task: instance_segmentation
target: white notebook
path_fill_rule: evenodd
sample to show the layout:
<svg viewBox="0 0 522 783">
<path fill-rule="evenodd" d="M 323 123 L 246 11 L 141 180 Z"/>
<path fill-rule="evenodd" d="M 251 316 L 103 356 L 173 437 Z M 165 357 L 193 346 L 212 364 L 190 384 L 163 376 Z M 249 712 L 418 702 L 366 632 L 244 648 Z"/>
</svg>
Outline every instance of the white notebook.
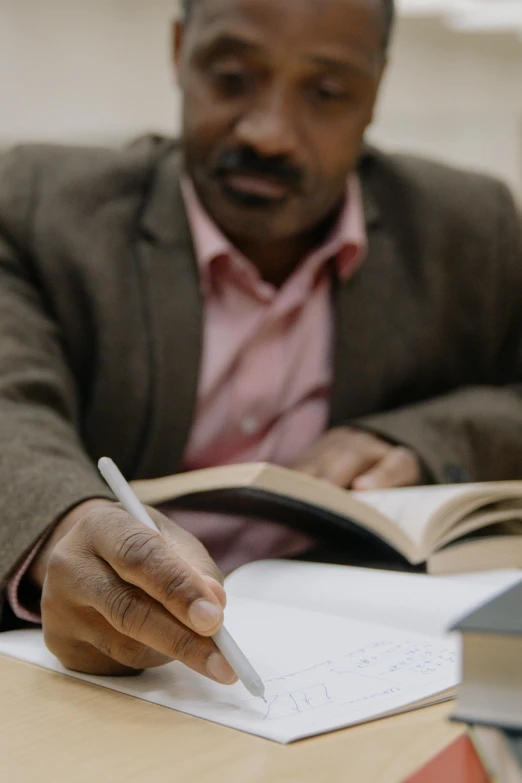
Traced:
<svg viewBox="0 0 522 783">
<path fill-rule="evenodd" d="M 441 578 L 315 564 L 266 561 L 241 568 L 227 580 L 228 602 L 226 624 L 265 682 L 267 703 L 251 697 L 240 683 L 230 687 L 216 685 L 176 662 L 133 678 L 94 677 L 67 672 L 45 648 L 40 630 L 0 633 L 0 653 L 208 720 L 283 743 L 383 717 L 451 698 L 458 680 L 456 640 L 441 635 L 443 630 L 462 614 L 520 578 L 518 573 L 508 572 L 464 578 Z"/>
</svg>

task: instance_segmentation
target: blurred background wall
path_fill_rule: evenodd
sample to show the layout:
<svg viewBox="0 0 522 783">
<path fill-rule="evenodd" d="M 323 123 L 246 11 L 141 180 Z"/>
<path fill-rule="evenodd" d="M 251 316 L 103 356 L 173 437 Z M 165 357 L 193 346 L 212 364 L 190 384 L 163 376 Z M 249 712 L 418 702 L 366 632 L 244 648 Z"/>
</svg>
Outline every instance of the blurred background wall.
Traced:
<svg viewBox="0 0 522 783">
<path fill-rule="evenodd" d="M 179 110 L 169 58 L 169 23 L 175 12 L 173 0 L 0 0 L 0 146 L 23 140 L 63 140 L 69 142 L 113 143 L 150 130 L 171 133 L 178 126 Z M 508 181 L 522 202 L 522 33 L 497 30 L 486 32 L 452 30 L 438 17 L 413 15 L 402 18 L 397 28 L 387 79 L 371 137 L 387 148 L 413 150 L 461 165 L 491 172 Z"/>
</svg>

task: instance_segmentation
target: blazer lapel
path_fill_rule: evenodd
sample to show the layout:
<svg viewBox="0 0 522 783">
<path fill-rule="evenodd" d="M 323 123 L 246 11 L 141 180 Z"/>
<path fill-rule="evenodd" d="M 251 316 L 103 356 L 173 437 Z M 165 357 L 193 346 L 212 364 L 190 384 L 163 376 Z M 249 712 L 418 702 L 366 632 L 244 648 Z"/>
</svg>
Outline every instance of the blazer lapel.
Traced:
<svg viewBox="0 0 522 783">
<path fill-rule="evenodd" d="M 202 321 L 203 301 L 200 289 L 199 275 L 180 186 L 181 161 L 179 152 L 174 148 L 160 161 L 148 202 L 143 212 L 138 252 L 144 289 L 144 299 L 147 303 L 150 340 L 149 355 L 152 383 L 146 440 L 142 452 L 143 456 L 139 469 L 140 476 L 156 475 L 160 472 L 173 473 L 179 470 L 181 458 L 188 438 L 196 404 L 202 336 Z"/>
<path fill-rule="evenodd" d="M 393 374 L 393 357 L 390 348 L 390 319 L 393 309 L 400 306 L 400 299 L 395 298 L 402 287 L 397 277 L 400 272 L 400 265 L 396 263 L 398 253 L 393 235 L 383 226 L 379 207 L 369 183 L 365 178 L 363 167 L 361 177 L 369 246 L 366 259 L 353 277 L 345 282 L 337 281 L 334 290 L 335 335 L 334 340 L 334 379 L 331 399 L 330 426 L 338 426 L 354 418 L 360 417 L 383 408 L 385 390 L 390 388 L 390 373 Z"/>
</svg>

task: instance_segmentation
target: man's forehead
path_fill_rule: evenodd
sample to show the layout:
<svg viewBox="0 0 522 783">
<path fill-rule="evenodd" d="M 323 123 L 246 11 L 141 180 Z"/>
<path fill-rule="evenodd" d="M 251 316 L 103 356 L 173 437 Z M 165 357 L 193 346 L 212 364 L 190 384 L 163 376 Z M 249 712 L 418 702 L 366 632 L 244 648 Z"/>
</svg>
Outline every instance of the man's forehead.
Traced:
<svg viewBox="0 0 522 783">
<path fill-rule="evenodd" d="M 282 0 L 215 0 L 192 0 L 191 8 L 198 38 L 209 40 L 217 35 L 236 33 L 257 36 L 267 32 L 271 35 L 298 39 L 302 36 L 303 42 L 312 40 L 319 45 L 323 43 L 350 44 L 373 54 L 375 47 L 382 39 L 382 0 Z"/>
<path fill-rule="evenodd" d="M 293 2 L 289 0 L 276 0 L 275 4 L 272 0 L 182 0 L 186 15 L 198 11 L 204 13 L 205 18 L 209 19 L 236 12 L 240 13 L 244 12 L 254 14 L 270 13 L 275 7 L 283 16 L 296 15 L 309 15 L 315 13 L 325 13 L 330 14 L 335 11 L 345 13 L 364 11 L 374 14 L 380 13 L 384 7 L 385 0 L 297 0 Z"/>
</svg>

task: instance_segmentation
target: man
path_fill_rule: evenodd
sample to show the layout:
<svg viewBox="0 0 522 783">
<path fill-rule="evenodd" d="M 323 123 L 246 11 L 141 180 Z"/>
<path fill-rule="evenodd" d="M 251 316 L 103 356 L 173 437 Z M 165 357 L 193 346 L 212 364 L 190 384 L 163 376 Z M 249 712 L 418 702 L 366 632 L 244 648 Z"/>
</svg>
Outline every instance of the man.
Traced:
<svg viewBox="0 0 522 783">
<path fill-rule="evenodd" d="M 197 537 L 208 543 L 220 563 L 268 554 L 299 554 L 315 543 L 283 529 L 229 521 L 183 520 L 186 531 L 157 510 L 151 512 L 169 544 L 122 512 L 96 472 L 95 460 L 109 454 L 130 479 L 165 475 L 183 469 L 257 459 L 273 460 L 354 489 L 452 481 L 514 478 L 522 475 L 522 235 L 511 197 L 499 183 L 418 160 L 386 156 L 363 147 L 384 68 L 393 8 L 388 0 L 197 0 L 187 3 L 185 24 L 176 27 L 175 54 L 184 101 L 182 144 L 150 138 L 121 151 L 22 148 L 3 157 L 0 168 L 0 574 L 7 586 L 3 625 L 38 618 L 39 596 L 46 643 L 67 667 L 88 672 L 116 674 L 137 671 L 176 658 L 219 682 L 232 682 L 235 676 L 209 638 L 222 622 L 225 597 L 218 570 Z"/>
</svg>

